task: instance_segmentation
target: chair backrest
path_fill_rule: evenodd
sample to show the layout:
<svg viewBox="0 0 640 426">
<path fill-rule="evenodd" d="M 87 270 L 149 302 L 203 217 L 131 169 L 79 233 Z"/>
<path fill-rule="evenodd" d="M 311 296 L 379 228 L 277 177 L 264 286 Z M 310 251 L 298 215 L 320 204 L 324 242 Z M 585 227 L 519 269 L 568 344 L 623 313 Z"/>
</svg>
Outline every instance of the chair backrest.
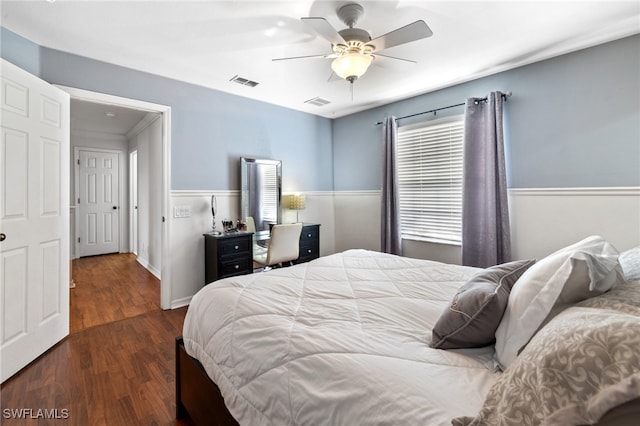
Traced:
<svg viewBox="0 0 640 426">
<path fill-rule="evenodd" d="M 302 227 L 302 223 L 295 223 L 293 224 L 278 224 L 273 226 L 271 230 L 269 246 L 267 256 L 266 264 L 271 265 L 294 260 L 299 257 L 299 243 Z"/>
<path fill-rule="evenodd" d="M 255 223 L 253 217 L 249 216 L 246 219 L 247 231 L 254 232 L 255 234 L 256 230 Z"/>
</svg>

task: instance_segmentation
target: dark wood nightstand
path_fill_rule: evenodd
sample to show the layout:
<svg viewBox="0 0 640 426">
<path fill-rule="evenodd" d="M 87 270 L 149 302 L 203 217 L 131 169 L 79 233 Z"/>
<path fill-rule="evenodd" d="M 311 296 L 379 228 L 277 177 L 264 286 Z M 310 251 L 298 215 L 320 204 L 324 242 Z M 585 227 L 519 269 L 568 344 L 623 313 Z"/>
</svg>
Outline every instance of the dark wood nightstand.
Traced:
<svg viewBox="0 0 640 426">
<path fill-rule="evenodd" d="M 205 240 L 205 284 L 224 278 L 238 275 L 249 274 L 253 272 L 253 232 L 235 232 L 216 235 L 208 233 L 204 234 Z"/>
<path fill-rule="evenodd" d="M 319 257 L 320 256 L 319 235 L 320 224 L 304 224 L 301 233 L 299 247 L 299 258 L 293 263 L 301 263 L 308 262 Z"/>
</svg>

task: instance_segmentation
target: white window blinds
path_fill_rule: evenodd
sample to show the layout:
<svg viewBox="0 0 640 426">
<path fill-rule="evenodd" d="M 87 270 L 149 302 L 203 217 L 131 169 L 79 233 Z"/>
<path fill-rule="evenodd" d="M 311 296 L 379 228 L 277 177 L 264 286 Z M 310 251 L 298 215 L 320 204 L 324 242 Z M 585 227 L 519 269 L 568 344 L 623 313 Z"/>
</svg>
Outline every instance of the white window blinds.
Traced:
<svg viewBox="0 0 640 426">
<path fill-rule="evenodd" d="M 279 200 L 277 187 L 278 188 L 276 167 L 270 166 L 259 167 L 259 177 L 261 184 L 262 192 L 259 206 L 262 218 L 265 224 L 270 223 L 276 224 L 278 221 L 277 213 Z"/>
<path fill-rule="evenodd" d="M 420 125 L 398 130 L 397 157 L 401 230 L 403 238 L 425 240 L 453 244 L 461 244 L 463 144 L 464 121 L 462 115 L 452 120 L 424 123 Z"/>
</svg>

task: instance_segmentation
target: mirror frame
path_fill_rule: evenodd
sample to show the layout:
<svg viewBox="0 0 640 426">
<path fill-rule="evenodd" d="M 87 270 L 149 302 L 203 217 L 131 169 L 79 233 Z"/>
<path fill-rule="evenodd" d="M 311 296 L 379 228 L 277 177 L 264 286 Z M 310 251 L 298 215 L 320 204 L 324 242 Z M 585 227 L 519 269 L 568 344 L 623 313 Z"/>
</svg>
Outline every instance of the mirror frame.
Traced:
<svg viewBox="0 0 640 426">
<path fill-rule="evenodd" d="M 258 165 L 271 166 L 275 167 L 276 176 L 277 196 L 276 223 L 281 223 L 282 179 L 282 160 L 257 159 L 257 158 L 240 157 L 241 191 L 241 199 L 240 212 L 244 221 L 249 215 L 251 217 L 249 201 L 251 198 L 249 183 L 249 169 Z M 269 226 L 264 229 L 259 229 L 258 223 L 256 223 L 256 230 L 255 239 L 264 239 L 269 238 L 270 232 Z"/>
</svg>

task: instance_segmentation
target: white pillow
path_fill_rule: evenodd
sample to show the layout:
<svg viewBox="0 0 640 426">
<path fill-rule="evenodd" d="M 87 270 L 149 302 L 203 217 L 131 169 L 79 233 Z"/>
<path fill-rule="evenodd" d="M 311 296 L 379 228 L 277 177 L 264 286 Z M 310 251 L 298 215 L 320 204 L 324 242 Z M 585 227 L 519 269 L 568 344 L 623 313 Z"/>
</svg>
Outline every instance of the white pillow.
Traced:
<svg viewBox="0 0 640 426">
<path fill-rule="evenodd" d="M 536 263 L 526 271 L 515 284 L 509 296 L 508 304 L 501 322 L 496 331 L 496 339 L 494 360 L 503 371 L 515 360 L 518 354 L 542 325 L 567 306 L 605 292 L 616 285 L 619 267 L 617 250 L 600 236 L 591 236 L 577 243 L 559 250 Z"/>
<path fill-rule="evenodd" d="M 626 281 L 640 280 L 640 246 L 627 250 L 621 253 L 619 257 L 619 261 Z"/>
</svg>

